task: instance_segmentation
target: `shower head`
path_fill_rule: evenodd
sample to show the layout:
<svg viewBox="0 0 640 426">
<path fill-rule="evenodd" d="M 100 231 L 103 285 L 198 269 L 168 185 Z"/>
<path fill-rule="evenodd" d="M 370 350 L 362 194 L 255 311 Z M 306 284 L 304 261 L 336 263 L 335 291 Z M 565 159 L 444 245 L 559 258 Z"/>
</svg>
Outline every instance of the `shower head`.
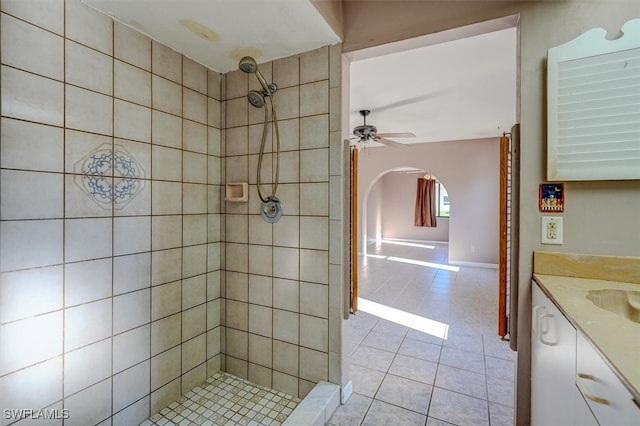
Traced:
<svg viewBox="0 0 640 426">
<path fill-rule="evenodd" d="M 255 90 L 250 90 L 252 91 L 249 91 L 247 96 L 249 103 L 253 106 L 257 108 L 261 108 L 265 105 L 265 100 L 263 94 Z"/>
<path fill-rule="evenodd" d="M 244 72 L 247 73 L 254 73 L 258 70 L 258 66 L 257 63 L 254 58 L 247 56 L 245 56 L 240 60 L 239 65 L 239 69 Z"/>
</svg>

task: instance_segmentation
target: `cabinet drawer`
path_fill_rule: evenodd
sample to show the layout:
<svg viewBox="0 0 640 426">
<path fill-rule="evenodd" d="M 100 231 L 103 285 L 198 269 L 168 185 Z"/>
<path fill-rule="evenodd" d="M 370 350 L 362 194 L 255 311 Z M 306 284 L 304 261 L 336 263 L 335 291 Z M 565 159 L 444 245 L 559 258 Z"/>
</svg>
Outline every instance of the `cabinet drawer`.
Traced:
<svg viewBox="0 0 640 426">
<path fill-rule="evenodd" d="M 640 425 L 640 409 L 634 402 L 629 392 L 597 352 L 581 333 L 577 333 L 576 383 L 592 411 L 600 424 L 621 426 L 626 425 Z"/>
</svg>

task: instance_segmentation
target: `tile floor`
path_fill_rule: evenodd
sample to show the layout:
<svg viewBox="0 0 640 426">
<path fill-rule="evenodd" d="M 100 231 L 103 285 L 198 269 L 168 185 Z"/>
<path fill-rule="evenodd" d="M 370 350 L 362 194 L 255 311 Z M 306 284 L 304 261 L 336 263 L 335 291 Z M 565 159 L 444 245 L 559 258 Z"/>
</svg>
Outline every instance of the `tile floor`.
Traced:
<svg viewBox="0 0 640 426">
<path fill-rule="evenodd" d="M 203 384 L 190 391 L 185 395 L 144 422 L 140 426 L 198 425 L 209 426 L 217 425 L 232 426 L 240 425 L 257 426 L 278 426 L 282 424 L 300 402 L 300 399 L 247 381 L 227 373 L 219 372 L 212 376 Z"/>
<path fill-rule="evenodd" d="M 497 269 L 461 267 L 456 271 L 447 264 L 448 246 L 441 244 L 419 243 L 404 244 L 395 241 L 369 247 L 369 255 L 361 261 L 359 295 L 361 299 L 359 312 L 348 321 L 350 364 L 353 392 L 347 403 L 339 408 L 327 424 L 333 426 L 376 425 L 513 425 L 513 415 L 515 353 L 496 335 L 497 289 Z"/>
</svg>

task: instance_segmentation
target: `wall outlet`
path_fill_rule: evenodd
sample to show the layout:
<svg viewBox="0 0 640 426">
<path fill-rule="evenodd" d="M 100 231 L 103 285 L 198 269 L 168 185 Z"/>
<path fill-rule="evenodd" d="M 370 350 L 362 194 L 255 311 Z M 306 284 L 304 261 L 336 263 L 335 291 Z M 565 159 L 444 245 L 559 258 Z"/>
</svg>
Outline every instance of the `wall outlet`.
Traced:
<svg viewBox="0 0 640 426">
<path fill-rule="evenodd" d="M 541 216 L 541 244 L 554 244 L 559 245 L 563 244 L 563 218 L 555 216 Z"/>
</svg>

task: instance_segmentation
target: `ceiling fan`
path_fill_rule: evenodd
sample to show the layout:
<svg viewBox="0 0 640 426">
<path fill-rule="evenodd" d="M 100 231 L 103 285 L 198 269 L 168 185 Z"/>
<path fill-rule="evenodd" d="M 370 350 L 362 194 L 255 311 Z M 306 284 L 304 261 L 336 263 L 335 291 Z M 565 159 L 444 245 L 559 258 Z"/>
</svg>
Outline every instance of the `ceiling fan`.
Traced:
<svg viewBox="0 0 640 426">
<path fill-rule="evenodd" d="M 353 129 L 353 137 L 350 139 L 356 139 L 356 142 L 352 145 L 359 150 L 368 146 L 371 141 L 383 144 L 384 145 L 406 148 L 409 146 L 386 138 L 394 137 L 392 138 L 415 137 L 416 135 L 408 132 L 396 133 L 377 133 L 377 127 L 366 123 L 366 119 L 369 115 L 371 111 L 369 110 L 360 110 L 359 112 L 363 119 L 363 125 L 357 126 Z"/>
</svg>

